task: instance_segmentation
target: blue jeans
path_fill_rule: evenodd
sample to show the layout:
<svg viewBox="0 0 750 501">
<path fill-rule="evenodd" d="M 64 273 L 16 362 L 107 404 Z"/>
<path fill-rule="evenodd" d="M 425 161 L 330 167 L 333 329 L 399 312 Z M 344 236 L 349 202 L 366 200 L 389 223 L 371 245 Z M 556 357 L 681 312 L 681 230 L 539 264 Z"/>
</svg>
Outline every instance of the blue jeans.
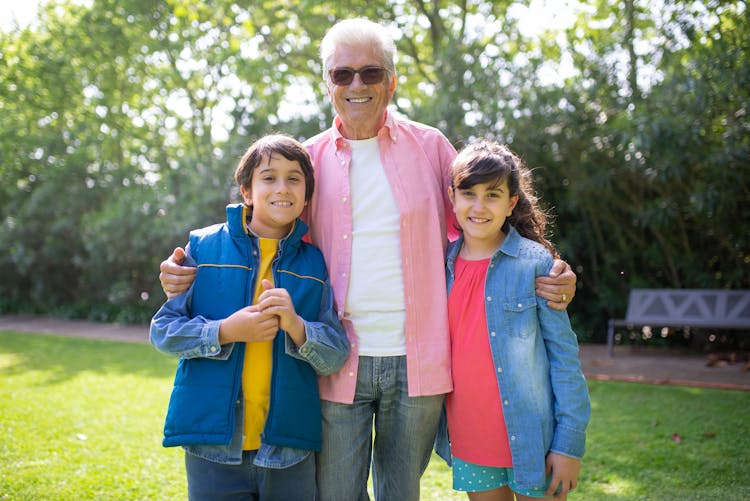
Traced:
<svg viewBox="0 0 750 501">
<path fill-rule="evenodd" d="M 244 451 L 242 463 L 238 465 L 216 463 L 188 453 L 185 454 L 185 461 L 188 489 L 188 500 L 193 501 L 232 501 L 236 500 L 271 501 L 285 501 L 292 500 L 315 501 L 315 465 L 314 454 L 311 454 L 301 462 L 287 468 L 275 469 L 256 466 L 253 462 L 257 451 Z"/>
<path fill-rule="evenodd" d="M 323 444 L 317 460 L 317 472 L 319 501 L 368 501 L 367 486 L 369 470 L 372 462 L 374 493 L 377 500 L 415 501 L 419 499 L 420 478 L 429 462 L 445 395 L 408 397 L 406 365 L 406 357 L 363 357 L 359 358 L 356 390 L 353 405 L 322 401 L 323 426 L 322 431 Z M 373 441 L 373 417 L 375 437 Z"/>
</svg>

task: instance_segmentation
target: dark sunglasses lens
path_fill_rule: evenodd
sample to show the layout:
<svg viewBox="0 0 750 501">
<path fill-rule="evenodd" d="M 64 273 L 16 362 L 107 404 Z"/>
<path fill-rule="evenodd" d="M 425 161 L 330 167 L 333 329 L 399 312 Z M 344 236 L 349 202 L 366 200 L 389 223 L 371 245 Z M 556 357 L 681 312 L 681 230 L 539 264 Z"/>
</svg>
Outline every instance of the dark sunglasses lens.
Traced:
<svg viewBox="0 0 750 501">
<path fill-rule="evenodd" d="M 353 70 L 349 69 L 336 69 L 331 72 L 331 79 L 335 85 L 344 86 L 351 84 L 353 80 L 355 74 Z"/>
<path fill-rule="evenodd" d="M 385 73 L 385 70 L 382 68 L 374 67 L 364 68 L 365 69 L 360 70 L 360 75 L 363 83 L 369 85 L 379 83 L 383 81 Z"/>
</svg>

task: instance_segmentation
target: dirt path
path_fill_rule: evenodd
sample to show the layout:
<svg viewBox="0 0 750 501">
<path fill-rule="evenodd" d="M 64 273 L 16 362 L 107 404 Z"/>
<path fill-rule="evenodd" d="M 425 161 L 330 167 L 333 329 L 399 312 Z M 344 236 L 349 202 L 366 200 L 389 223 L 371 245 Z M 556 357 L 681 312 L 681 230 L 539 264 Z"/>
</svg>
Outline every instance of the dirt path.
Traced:
<svg viewBox="0 0 750 501">
<path fill-rule="evenodd" d="M 697 354 L 678 353 L 664 349 L 648 349 L 625 346 L 616 347 L 614 359 L 607 358 L 606 346 L 598 344 L 582 344 L 579 352 L 585 376 L 590 379 L 639 382 L 654 384 L 666 384 L 750 391 L 750 371 L 744 369 L 741 363 L 722 363 L 709 367 L 706 358 Z M 81 320 L 72 320 L 29 315 L 0 315 L 0 337 L 3 331 L 17 331 L 132 342 L 148 343 L 148 326 L 97 323 Z"/>
</svg>

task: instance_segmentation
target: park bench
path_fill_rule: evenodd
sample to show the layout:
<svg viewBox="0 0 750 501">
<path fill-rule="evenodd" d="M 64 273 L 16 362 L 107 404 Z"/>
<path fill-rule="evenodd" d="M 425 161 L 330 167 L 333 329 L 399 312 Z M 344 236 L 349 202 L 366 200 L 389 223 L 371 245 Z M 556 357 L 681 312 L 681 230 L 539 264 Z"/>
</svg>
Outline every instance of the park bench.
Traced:
<svg viewBox="0 0 750 501">
<path fill-rule="evenodd" d="M 730 329 L 750 329 L 750 290 L 696 289 L 634 289 L 630 291 L 625 319 L 609 319 L 607 340 L 609 357 L 614 357 L 614 336 L 616 327 L 634 327 L 638 326 L 665 327 L 684 327 Z"/>
</svg>

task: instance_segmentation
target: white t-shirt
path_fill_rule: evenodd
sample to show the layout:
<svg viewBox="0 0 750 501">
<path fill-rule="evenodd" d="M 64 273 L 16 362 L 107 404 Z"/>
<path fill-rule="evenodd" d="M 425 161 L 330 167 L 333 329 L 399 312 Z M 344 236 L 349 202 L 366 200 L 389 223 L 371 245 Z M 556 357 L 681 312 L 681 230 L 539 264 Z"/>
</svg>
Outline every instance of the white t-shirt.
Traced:
<svg viewBox="0 0 750 501">
<path fill-rule="evenodd" d="M 396 356 L 406 354 L 404 331 L 405 313 L 400 237 L 400 213 L 380 159 L 380 153 L 377 138 L 362 140 L 348 140 L 352 153 L 350 173 L 350 183 L 353 223 L 351 267 L 346 301 L 345 316 L 352 321 L 358 338 L 359 354 L 366 356 Z"/>
</svg>

